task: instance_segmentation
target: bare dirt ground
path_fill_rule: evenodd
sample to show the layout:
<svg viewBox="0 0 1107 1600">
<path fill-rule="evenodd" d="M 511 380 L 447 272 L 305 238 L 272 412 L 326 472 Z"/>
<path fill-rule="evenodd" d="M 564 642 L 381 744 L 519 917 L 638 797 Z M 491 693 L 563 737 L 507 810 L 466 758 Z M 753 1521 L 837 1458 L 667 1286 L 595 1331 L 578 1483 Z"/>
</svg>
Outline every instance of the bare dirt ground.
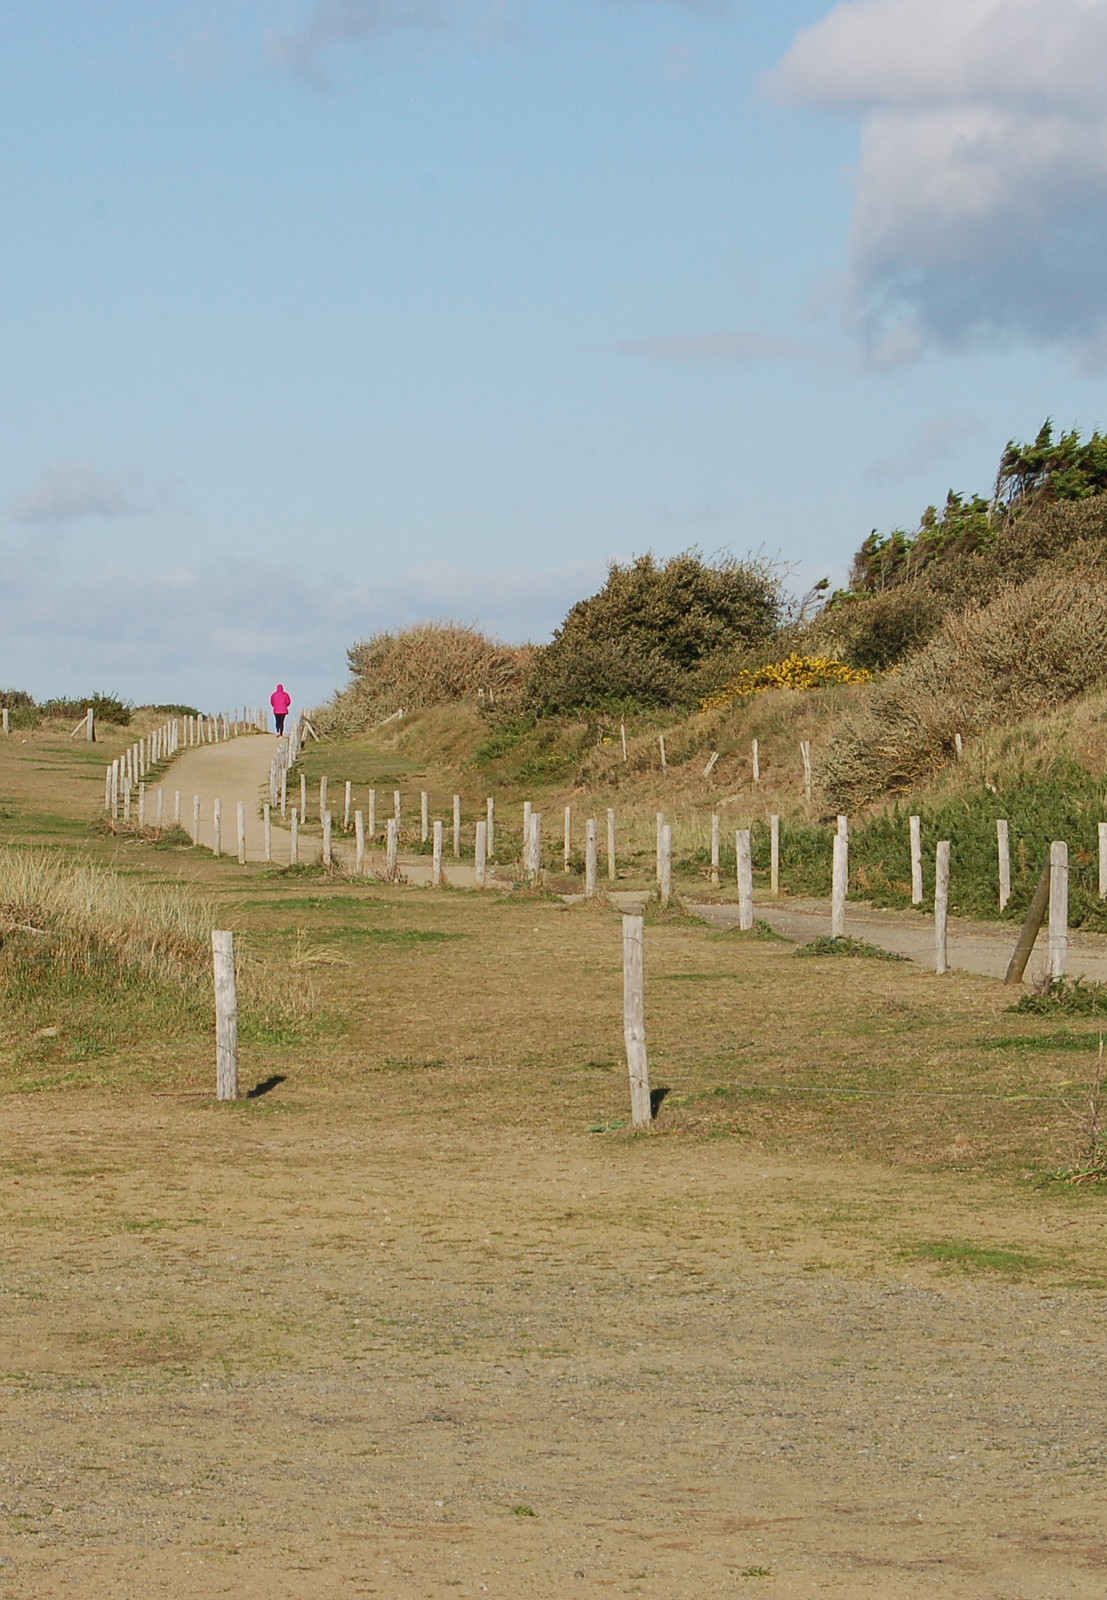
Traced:
<svg viewBox="0 0 1107 1600">
<path fill-rule="evenodd" d="M 121 1046 L 71 1037 L 66 1014 L 1 1017 L 0 1334 L 0 1598 L 323 1600 L 334 1595 L 556 1597 L 844 1596 L 844 1600 L 1100 1600 L 1107 1591 L 1104 1347 L 1107 1252 L 1099 1190 L 1040 1181 L 1081 1136 L 1072 1119 L 1094 1063 L 1095 1024 L 1010 1015 L 1010 995 L 988 978 L 884 962 L 811 959 L 677 917 L 647 921 L 648 1024 L 655 1083 L 668 1088 L 653 1135 L 630 1135 L 621 1040 L 619 923 L 610 911 L 542 898 L 288 880 L 192 851 L 88 836 L 82 846 L 141 876 L 190 878 L 217 900 L 248 954 L 319 990 L 318 1024 L 300 1037 L 243 1043 L 243 1083 L 271 1088 L 229 1107 L 211 1101 L 212 1043 L 202 1034 L 136 1035 Z M 99 774 L 44 746 L 0 753 L 0 784 L 13 834 L 67 850 Z"/>
</svg>

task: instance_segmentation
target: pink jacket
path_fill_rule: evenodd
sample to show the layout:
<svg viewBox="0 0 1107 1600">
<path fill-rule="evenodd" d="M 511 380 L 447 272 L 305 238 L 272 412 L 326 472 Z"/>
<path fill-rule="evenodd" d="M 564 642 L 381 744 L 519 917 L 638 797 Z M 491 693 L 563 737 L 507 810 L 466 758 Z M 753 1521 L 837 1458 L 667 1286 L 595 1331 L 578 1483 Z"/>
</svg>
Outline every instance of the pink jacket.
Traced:
<svg viewBox="0 0 1107 1600">
<path fill-rule="evenodd" d="M 281 684 L 278 684 L 276 689 L 270 698 L 270 704 L 276 714 L 287 714 L 291 704 L 291 697 Z"/>
</svg>

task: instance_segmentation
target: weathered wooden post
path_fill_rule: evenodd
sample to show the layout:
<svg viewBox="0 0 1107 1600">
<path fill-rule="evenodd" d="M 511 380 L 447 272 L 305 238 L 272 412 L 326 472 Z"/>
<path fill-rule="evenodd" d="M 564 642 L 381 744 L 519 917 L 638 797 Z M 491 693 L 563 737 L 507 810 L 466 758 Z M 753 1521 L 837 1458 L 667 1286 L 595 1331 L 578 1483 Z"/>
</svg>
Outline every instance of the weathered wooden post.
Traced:
<svg viewBox="0 0 1107 1600">
<path fill-rule="evenodd" d="M 486 883 L 487 869 L 487 822 L 483 819 L 477 822 L 475 830 L 474 865 L 474 875 L 477 888 L 484 888 Z"/>
<path fill-rule="evenodd" d="M 524 877 L 526 874 L 526 854 L 530 831 L 530 820 L 533 810 L 532 803 L 528 800 L 523 802 L 522 815 L 522 852 L 524 871 Z"/>
<path fill-rule="evenodd" d="M 532 881 L 536 884 L 541 881 L 542 869 L 542 813 L 532 812 L 530 822 Z"/>
<path fill-rule="evenodd" d="M 219 856 L 221 852 L 221 799 L 217 798 L 213 800 L 213 855 Z"/>
<path fill-rule="evenodd" d="M 759 785 L 761 776 L 760 768 L 759 749 L 759 740 L 753 739 L 751 746 L 751 758 L 752 780 L 755 785 Z"/>
<path fill-rule="evenodd" d="M 770 890 L 773 895 L 778 895 L 780 891 L 780 816 L 776 814 L 770 814 Z"/>
<path fill-rule="evenodd" d="M 94 708 L 90 706 L 87 711 L 87 738 L 88 742 L 95 742 L 96 738 L 95 727 L 95 715 Z"/>
<path fill-rule="evenodd" d="M 712 813 L 711 822 L 711 840 L 710 881 L 713 886 L 718 887 L 720 882 L 721 834 L 721 819 L 718 813 Z"/>
<path fill-rule="evenodd" d="M 570 871 L 572 855 L 572 809 L 568 805 L 564 807 L 563 830 L 563 867 L 566 872 Z"/>
<path fill-rule="evenodd" d="M 846 916 L 846 901 L 848 889 L 848 836 L 838 831 L 833 840 L 832 888 L 831 907 L 831 938 L 841 938 L 845 936 Z"/>
<path fill-rule="evenodd" d="M 375 839 L 377 832 L 377 792 L 375 788 L 370 788 L 368 794 L 367 834 L 370 839 Z"/>
<path fill-rule="evenodd" d="M 423 790 L 420 795 L 420 835 L 422 843 L 427 843 L 430 836 L 429 803 L 429 793 Z"/>
<path fill-rule="evenodd" d="M 217 1100 L 232 1101 L 238 1099 L 238 1055 L 237 1010 L 233 933 L 225 930 L 212 930 L 212 939 L 216 1022 Z"/>
<path fill-rule="evenodd" d="M 2 731 L 4 735 L 9 735 L 11 731 L 10 716 L 10 712 L 9 708 L 5 707 L 0 710 L 0 726 L 2 726 Z"/>
<path fill-rule="evenodd" d="M 801 741 L 800 747 L 803 764 L 805 798 L 809 803 L 812 799 L 813 786 L 812 777 L 811 749 L 810 741 Z"/>
<path fill-rule="evenodd" d="M 736 864 L 739 904 L 739 926 L 742 931 L 751 931 L 754 926 L 753 882 L 752 871 L 751 834 L 749 829 L 736 830 Z"/>
<path fill-rule="evenodd" d="M 998 819 L 996 824 L 997 832 L 998 878 L 999 887 L 998 898 L 999 908 L 1002 913 L 1009 901 L 1011 892 L 1011 869 L 1009 827 L 1008 820 Z M 1101 886 L 1104 869 L 1103 852 L 1104 842 L 1101 835 Z M 1101 894 L 1105 891 L 1101 888 Z"/>
<path fill-rule="evenodd" d="M 706 779 L 710 777 L 714 769 L 720 758 L 720 751 L 714 751 L 704 769 L 703 776 Z"/>
<path fill-rule="evenodd" d="M 140 782 L 138 786 L 138 826 L 140 830 L 145 828 L 146 822 L 146 783 Z"/>
<path fill-rule="evenodd" d="M 628 760 L 627 738 L 625 724 L 621 722 L 620 726 L 622 758 L 625 764 Z"/>
<path fill-rule="evenodd" d="M 459 859 L 461 855 L 461 838 L 462 830 L 461 797 L 456 794 L 452 797 L 453 811 L 453 855 L 455 859 Z"/>
<path fill-rule="evenodd" d="M 290 817 L 290 849 L 289 866 L 296 866 L 299 862 L 299 811 L 297 807 L 292 807 Z"/>
<path fill-rule="evenodd" d="M 365 861 L 365 825 L 363 812 L 359 810 L 354 813 L 355 835 L 355 873 L 359 876 L 364 875 Z"/>
<path fill-rule="evenodd" d="M 662 772 L 667 774 L 667 757 L 664 736 L 660 734 L 658 740 L 659 745 L 661 766 Z"/>
<path fill-rule="evenodd" d="M 236 807 L 236 829 L 237 857 L 239 864 L 245 865 L 246 859 L 245 803 L 239 800 Z"/>
<path fill-rule="evenodd" d="M 443 835 L 444 831 L 442 821 L 436 819 L 433 824 L 432 867 L 432 883 L 434 887 L 441 887 L 443 879 Z"/>
<path fill-rule="evenodd" d="M 660 900 L 663 906 L 668 905 L 672 897 L 672 828 L 667 823 L 661 830 L 661 855 L 659 879 Z"/>
<path fill-rule="evenodd" d="M 607 828 L 607 856 L 608 878 L 610 882 L 615 882 L 617 875 L 616 848 L 616 813 L 614 809 L 607 808 L 606 816 Z"/>
<path fill-rule="evenodd" d="M 486 842 L 487 858 L 495 859 L 496 853 L 495 826 L 495 802 L 494 797 L 488 797 L 486 801 Z"/>
<path fill-rule="evenodd" d="M 306 775 L 301 772 L 300 779 L 300 799 L 299 814 L 301 822 L 306 824 L 308 816 L 307 803 L 307 790 Z"/>
<path fill-rule="evenodd" d="M 322 814 L 322 857 L 323 865 L 328 868 L 333 864 L 332 845 L 332 817 L 329 810 L 324 810 Z"/>
<path fill-rule="evenodd" d="M 912 905 L 922 905 L 924 892 L 921 829 L 921 817 L 914 815 L 909 818 L 911 893 Z"/>
<path fill-rule="evenodd" d="M 397 818 L 393 816 L 387 820 L 386 847 L 386 872 L 389 878 L 394 878 L 398 870 L 398 842 L 399 826 Z"/>
<path fill-rule="evenodd" d="M 180 790 L 174 790 L 174 812 L 173 819 L 175 827 L 179 828 L 181 824 L 181 810 L 182 794 Z"/>
<path fill-rule="evenodd" d="M 961 761 L 963 757 L 963 739 L 961 733 L 957 732 L 954 737 L 955 743 L 955 752 L 957 761 Z"/>
<path fill-rule="evenodd" d="M 948 907 L 950 872 L 950 841 L 939 841 L 936 846 L 934 919 L 935 925 L 935 972 L 940 975 L 948 972 Z"/>
<path fill-rule="evenodd" d="M 201 797 L 194 793 L 192 804 L 192 840 L 195 845 L 200 844 L 201 808 Z"/>
<path fill-rule="evenodd" d="M 595 819 L 588 819 L 586 827 L 585 874 L 584 892 L 586 897 L 591 898 L 597 893 L 598 863 L 597 828 Z"/>
<path fill-rule="evenodd" d="M 263 807 L 263 859 L 267 864 L 272 862 L 272 807 L 266 803 Z"/>
<path fill-rule="evenodd" d="M 393 792 L 394 819 L 397 825 L 398 832 L 402 819 L 402 798 L 401 791 L 397 790 Z"/>
<path fill-rule="evenodd" d="M 319 781 L 318 797 L 319 805 L 319 815 L 321 822 L 328 809 L 328 799 L 329 781 L 328 777 L 322 776 Z"/>
<path fill-rule="evenodd" d="M 624 1033 L 630 1083 L 632 1120 L 633 1126 L 639 1130 L 649 1129 L 653 1120 L 646 1040 L 644 990 L 644 921 L 642 916 L 625 915 L 623 919 Z"/>
<path fill-rule="evenodd" d="M 1063 841 L 1054 841 L 1050 849 L 1050 883 L 1048 943 L 1049 976 L 1051 981 L 1057 981 L 1065 977 L 1068 937 L 1069 873 L 1068 844 Z"/>
<path fill-rule="evenodd" d="M 344 796 L 343 831 L 348 833 L 350 828 L 352 804 L 352 792 L 353 786 L 350 780 L 345 781 Z"/>
</svg>

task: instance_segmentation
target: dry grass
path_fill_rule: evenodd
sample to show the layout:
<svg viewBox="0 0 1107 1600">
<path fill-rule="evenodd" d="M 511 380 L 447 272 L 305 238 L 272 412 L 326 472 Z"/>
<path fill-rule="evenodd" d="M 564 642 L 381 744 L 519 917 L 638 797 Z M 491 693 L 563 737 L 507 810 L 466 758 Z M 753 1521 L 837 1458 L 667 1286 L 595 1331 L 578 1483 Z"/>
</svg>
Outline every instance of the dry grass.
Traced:
<svg viewBox="0 0 1107 1600">
<path fill-rule="evenodd" d="M 819 767 L 818 778 L 829 805 L 854 810 L 890 791 L 905 790 L 919 783 L 951 757 L 957 732 L 969 737 L 1067 703 L 1102 681 L 1107 667 L 1107 578 L 1097 571 L 1060 577 L 1046 574 L 1005 591 L 989 605 L 970 609 L 947 619 L 936 638 L 874 692 L 865 714 L 840 728 Z"/>
</svg>

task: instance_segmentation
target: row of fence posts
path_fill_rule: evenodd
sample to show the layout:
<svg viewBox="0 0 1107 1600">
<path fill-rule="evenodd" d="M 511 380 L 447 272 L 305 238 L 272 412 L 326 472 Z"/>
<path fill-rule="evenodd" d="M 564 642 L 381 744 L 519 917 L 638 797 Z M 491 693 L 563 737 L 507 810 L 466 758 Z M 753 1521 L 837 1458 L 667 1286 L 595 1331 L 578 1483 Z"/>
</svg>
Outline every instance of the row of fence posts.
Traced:
<svg viewBox="0 0 1107 1600">
<path fill-rule="evenodd" d="M 104 810 L 114 819 L 133 820 L 133 803 L 137 789 L 137 823 L 140 828 L 147 826 L 147 800 L 145 778 L 152 769 L 171 759 L 182 747 L 221 742 L 264 726 L 264 713 L 259 709 L 251 709 L 240 717 L 238 713 L 207 717 L 190 715 L 170 719 L 132 744 L 106 768 Z M 159 788 L 156 801 L 156 827 L 163 827 L 163 798 Z M 174 825 L 180 825 L 180 796 L 178 792 Z M 87 714 L 89 730 L 95 728 L 91 707 Z M 84 718 L 74 733 L 85 725 Z"/>
</svg>

